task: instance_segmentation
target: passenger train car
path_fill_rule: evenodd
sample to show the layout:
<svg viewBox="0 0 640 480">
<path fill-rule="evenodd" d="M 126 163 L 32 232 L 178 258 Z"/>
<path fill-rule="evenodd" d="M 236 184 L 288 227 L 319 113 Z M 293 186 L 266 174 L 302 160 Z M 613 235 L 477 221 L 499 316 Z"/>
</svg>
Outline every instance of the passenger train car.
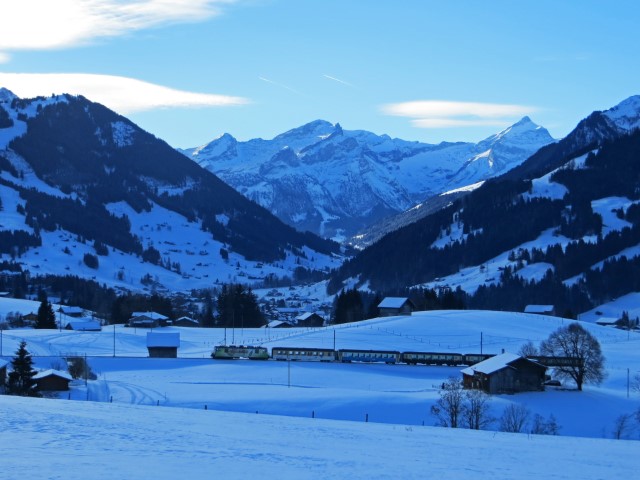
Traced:
<svg viewBox="0 0 640 480">
<path fill-rule="evenodd" d="M 271 353 L 271 359 L 283 361 L 307 361 L 330 362 L 334 362 L 336 359 L 336 352 L 332 349 L 312 348 L 294 347 L 296 348 L 282 347 L 273 347 Z"/>
<path fill-rule="evenodd" d="M 258 346 L 216 346 L 211 356 L 213 359 L 239 359 L 244 358 L 252 360 L 265 360 L 269 359 L 269 353 L 267 348 Z"/>
</svg>

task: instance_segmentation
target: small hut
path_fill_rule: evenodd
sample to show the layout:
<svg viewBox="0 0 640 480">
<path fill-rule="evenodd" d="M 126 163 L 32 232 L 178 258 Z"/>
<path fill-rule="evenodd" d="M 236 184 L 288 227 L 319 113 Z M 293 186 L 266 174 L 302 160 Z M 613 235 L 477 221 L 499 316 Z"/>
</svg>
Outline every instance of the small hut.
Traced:
<svg viewBox="0 0 640 480">
<path fill-rule="evenodd" d="M 156 358 L 177 358 L 177 351 L 180 345 L 180 333 L 167 333 L 147 332 L 147 346 L 149 354 L 149 357 Z"/>
<path fill-rule="evenodd" d="M 36 374 L 33 378 L 36 382 L 39 391 L 69 391 L 69 384 L 72 380 L 71 375 L 66 372 L 50 369 L 48 370 L 42 371 Z"/>
</svg>

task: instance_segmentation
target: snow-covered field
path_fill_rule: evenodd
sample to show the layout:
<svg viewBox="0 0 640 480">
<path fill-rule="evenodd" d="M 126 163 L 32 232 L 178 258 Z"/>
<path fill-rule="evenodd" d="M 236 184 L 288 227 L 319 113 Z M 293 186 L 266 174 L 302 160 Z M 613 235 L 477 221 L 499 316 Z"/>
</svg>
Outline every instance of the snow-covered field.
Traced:
<svg viewBox="0 0 640 480">
<path fill-rule="evenodd" d="M 324 364 L 249 360 L 223 361 L 208 358 L 214 346 L 223 342 L 267 346 L 311 346 L 329 348 L 358 348 L 486 353 L 514 352 L 529 339 L 536 344 L 568 321 L 559 318 L 503 312 L 437 311 L 320 329 L 214 329 L 164 328 L 153 332 L 180 332 L 179 359 L 147 359 L 146 330 L 107 326 L 100 333 L 21 329 L 2 331 L 2 358 L 9 360 L 23 338 L 39 370 L 63 366 L 59 355 L 85 355 L 98 380 L 74 381 L 71 392 L 60 393 L 59 400 L 0 397 L 2 408 L 0 447 L 4 457 L 0 471 L 1 478 L 17 478 L 37 459 L 48 467 L 42 478 L 90 478 L 208 478 L 222 473 L 234 479 L 247 474 L 279 475 L 283 478 L 329 477 L 414 478 L 436 475 L 446 478 L 610 478 L 635 472 L 640 465 L 637 454 L 640 428 L 635 424 L 622 435 L 630 441 L 612 440 L 616 418 L 638 410 L 640 394 L 626 386 L 640 370 L 640 334 L 586 323 L 585 327 L 599 339 L 606 358 L 607 380 L 600 386 L 587 385 L 582 393 L 569 384 L 542 392 L 493 396 L 490 402 L 492 415 L 498 418 L 509 403 L 524 404 L 533 415 L 554 416 L 560 426 L 560 437 L 444 429 L 436 426 L 429 408 L 439 399 L 438 386 L 450 376 L 460 377 L 461 367 L 436 367 L 372 364 Z M 0 298 L 0 316 L 16 309 L 17 301 Z"/>
</svg>

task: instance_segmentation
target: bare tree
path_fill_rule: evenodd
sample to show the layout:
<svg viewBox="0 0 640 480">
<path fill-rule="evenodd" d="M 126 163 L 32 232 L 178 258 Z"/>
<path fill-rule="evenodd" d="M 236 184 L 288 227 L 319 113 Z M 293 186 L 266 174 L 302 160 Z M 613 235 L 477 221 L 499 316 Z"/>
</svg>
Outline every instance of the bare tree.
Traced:
<svg viewBox="0 0 640 480">
<path fill-rule="evenodd" d="M 599 385 L 605 378 L 604 364 L 605 360 L 598 340 L 578 323 L 574 322 L 553 332 L 548 339 L 542 342 L 540 349 L 542 355 L 572 358 L 576 360 L 575 364 L 555 368 L 557 377 L 570 378 L 574 380 L 580 392 L 584 382 L 591 382 Z"/>
<path fill-rule="evenodd" d="M 450 377 L 447 381 L 443 383 L 440 392 L 440 397 L 436 403 L 431 408 L 431 412 L 438 420 L 438 424 L 445 427 L 458 428 L 459 422 L 463 409 L 464 392 L 461 381 L 455 377 Z"/>
<path fill-rule="evenodd" d="M 465 398 L 462 415 L 464 425 L 471 429 L 481 430 L 489 426 L 494 420 L 494 418 L 490 416 L 489 407 L 490 396 L 479 390 L 467 390 L 464 396 Z"/>
<path fill-rule="evenodd" d="M 530 416 L 530 411 L 526 406 L 519 404 L 511 404 L 506 407 L 500 420 L 500 431 L 507 432 L 518 433 L 524 430 Z"/>
<path fill-rule="evenodd" d="M 558 435 L 560 428 L 554 415 L 552 413 L 546 421 L 540 414 L 535 414 L 533 418 L 532 423 L 531 433 L 541 435 Z"/>
<path fill-rule="evenodd" d="M 615 421 L 613 431 L 613 437 L 616 439 L 621 439 L 626 438 L 628 432 L 632 427 L 633 414 L 629 413 L 625 413 L 618 416 Z"/>
<path fill-rule="evenodd" d="M 524 344 L 521 346 L 518 352 L 519 355 L 526 358 L 526 357 L 535 356 L 539 355 L 537 347 L 533 344 L 533 342 L 529 340 Z"/>
</svg>

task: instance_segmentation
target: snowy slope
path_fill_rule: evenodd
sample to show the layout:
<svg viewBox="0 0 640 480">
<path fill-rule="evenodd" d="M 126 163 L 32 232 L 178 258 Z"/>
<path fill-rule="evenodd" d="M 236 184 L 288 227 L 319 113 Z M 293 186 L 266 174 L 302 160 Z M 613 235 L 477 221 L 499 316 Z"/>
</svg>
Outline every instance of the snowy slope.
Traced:
<svg viewBox="0 0 640 480">
<path fill-rule="evenodd" d="M 105 325 L 103 332 L 81 332 L 19 329 L 3 331 L 3 355 L 13 354 L 22 339 L 26 340 L 39 369 L 47 369 L 61 363 L 57 355 L 87 355 L 98 379 L 88 384 L 89 398 L 95 401 L 201 409 L 207 404 L 209 409 L 306 417 L 315 412 L 315 418 L 362 421 L 368 413 L 370 422 L 422 426 L 435 424 L 428 409 L 438 398 L 439 385 L 450 376 L 459 376 L 461 367 L 436 367 L 372 364 L 321 364 L 301 362 L 212 361 L 210 355 L 214 346 L 224 342 L 251 345 L 298 347 L 381 349 L 389 350 L 470 353 L 516 352 L 527 340 L 537 345 L 551 333 L 569 322 L 561 318 L 509 312 L 457 311 L 416 312 L 410 317 L 382 318 L 318 329 L 231 329 L 169 328 L 155 329 L 154 333 L 179 332 L 181 341 L 177 359 L 149 359 L 146 347 L 147 330 Z M 525 404 L 533 414 L 554 415 L 562 427 L 561 436 L 610 437 L 613 424 L 619 415 L 636 408 L 637 394 L 627 397 L 627 367 L 632 379 L 640 370 L 637 356 L 640 334 L 587 323 L 582 323 L 599 341 L 606 359 L 607 378 L 601 386 L 585 385 L 585 391 L 578 394 L 570 381 L 561 388 L 549 387 L 546 391 L 492 397 L 491 408 L 493 416 L 499 417 L 504 407 L 512 403 Z M 0 313 L 28 309 L 28 305 L 7 299 L 0 299 Z M 79 384 L 72 392 L 72 398 L 87 400 L 87 388 Z M 593 412 L 588 422 L 583 418 L 586 411 Z M 629 435 L 637 439 L 637 434 L 630 430 Z"/>
<path fill-rule="evenodd" d="M 495 176 L 516 166 L 541 147 L 553 141 L 548 132 L 526 117 L 507 129 L 478 143 L 445 143 L 434 145 L 406 141 L 364 131 L 345 131 L 340 125 L 318 120 L 280 135 L 271 140 L 256 139 L 241 143 L 226 133 L 204 146 L 182 151 L 188 156 L 215 173 L 243 194 L 264 206 L 284 221 L 300 229 L 307 229 L 328 237 L 341 239 L 386 216 L 403 211 L 430 196 Z"/>
</svg>

